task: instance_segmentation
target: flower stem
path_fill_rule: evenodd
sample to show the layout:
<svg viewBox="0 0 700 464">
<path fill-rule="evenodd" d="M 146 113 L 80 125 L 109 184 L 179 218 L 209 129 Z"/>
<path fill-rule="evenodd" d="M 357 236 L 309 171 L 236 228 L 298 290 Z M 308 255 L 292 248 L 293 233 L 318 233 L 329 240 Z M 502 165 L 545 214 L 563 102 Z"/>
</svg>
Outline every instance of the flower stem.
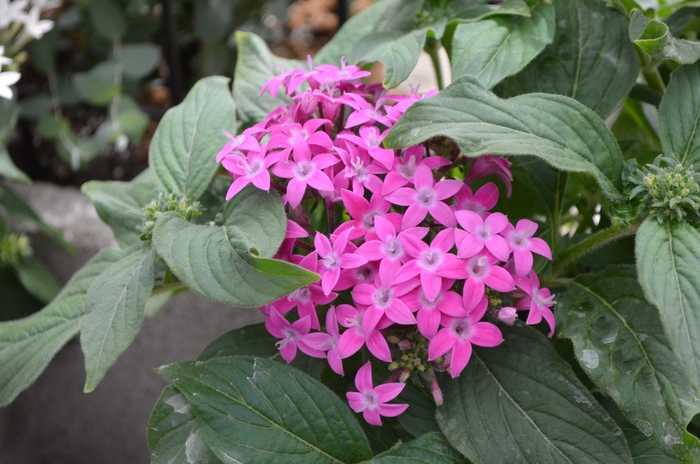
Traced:
<svg viewBox="0 0 700 464">
<path fill-rule="evenodd" d="M 427 37 L 426 42 L 425 49 L 431 59 L 435 71 L 438 89 L 441 90 L 444 88 L 443 79 L 440 60 L 439 55 L 439 42 L 435 38 Z"/>
</svg>

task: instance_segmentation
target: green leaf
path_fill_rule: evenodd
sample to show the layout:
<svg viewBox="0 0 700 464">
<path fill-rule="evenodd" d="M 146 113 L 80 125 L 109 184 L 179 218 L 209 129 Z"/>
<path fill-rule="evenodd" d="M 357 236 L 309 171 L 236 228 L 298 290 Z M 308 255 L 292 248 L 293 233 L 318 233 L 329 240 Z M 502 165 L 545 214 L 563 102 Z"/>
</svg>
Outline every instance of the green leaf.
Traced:
<svg viewBox="0 0 700 464">
<path fill-rule="evenodd" d="M 218 458 L 227 462 L 281 462 L 290 463 L 329 462 L 352 463 L 371 458 L 371 452 L 367 440 L 349 408 L 338 396 L 322 384 L 294 368 L 260 358 L 244 357 L 226 357 L 203 362 L 184 362 L 163 367 L 158 371 L 186 397 L 191 406 L 205 440 Z"/>
<path fill-rule="evenodd" d="M 272 54 L 263 39 L 252 33 L 237 31 L 236 36 L 238 54 L 233 83 L 233 93 L 237 106 L 239 119 L 243 125 L 249 126 L 265 119 L 270 111 L 280 106 L 281 102 L 291 103 L 291 101 L 284 93 L 283 88 L 277 95 L 277 99 L 270 96 L 268 91 L 261 95 L 262 86 L 270 79 L 283 72 L 306 66 L 300 61 L 283 59 Z"/>
<path fill-rule="evenodd" d="M 14 99 L 10 100 L 4 98 L 0 98 L 0 144 L 6 144 L 16 125 L 18 113 L 16 102 Z"/>
<path fill-rule="evenodd" d="M 151 247 L 143 246 L 108 268 L 96 278 L 89 288 L 86 297 L 86 311 L 80 322 L 80 338 L 82 350 L 85 356 L 86 376 L 85 393 L 93 391 L 102 379 L 109 368 L 131 343 L 139 332 L 144 316 L 144 308 L 154 286 L 153 262 L 155 258 L 155 250 Z"/>
<path fill-rule="evenodd" d="M 79 330 L 79 321 L 85 310 L 85 298 L 88 288 L 94 279 L 109 266 L 122 256 L 118 250 L 104 250 L 94 258 L 75 274 L 52 302 L 39 312 L 27 318 L 0 324 L 0 363 L 3 367 L 0 371 L 0 406 L 6 406 L 21 392 L 30 386 L 43 371 L 53 357 Z"/>
<path fill-rule="evenodd" d="M 555 27 L 554 6 L 543 3 L 532 9 L 531 17 L 513 16 L 497 16 L 481 21 L 458 25 L 452 38 L 451 48 L 452 77 L 454 78 L 467 74 L 473 75 L 485 88 L 491 88 L 503 79 L 520 71 L 554 39 Z"/>
<path fill-rule="evenodd" d="M 87 102 L 96 106 L 103 106 L 109 103 L 112 98 L 120 92 L 120 88 L 110 81 L 89 72 L 82 72 L 73 74 L 73 85 L 79 96 Z"/>
<path fill-rule="evenodd" d="M 533 157 L 518 158 L 517 163 L 525 172 L 531 180 L 534 187 L 540 194 L 547 208 L 548 216 L 551 218 L 561 213 L 563 206 L 568 174 L 565 172 L 558 171 L 553 169 L 539 158 Z"/>
<path fill-rule="evenodd" d="M 660 452 L 643 433 L 638 430 L 629 428 L 624 428 L 623 431 L 628 443 L 633 460 L 635 464 L 680 464 L 681 461 L 669 457 Z"/>
<path fill-rule="evenodd" d="M 700 80 L 700 62 L 692 65 L 682 67 L 673 72 L 666 92 L 662 100 L 659 110 L 659 132 L 665 154 L 678 160 L 686 166 L 695 166 L 696 169 L 700 169 L 700 90 L 697 85 Z"/>
<path fill-rule="evenodd" d="M 41 136 L 47 139 L 54 139 L 63 133 L 66 133 L 70 131 L 70 123 L 68 119 L 64 117 L 57 117 L 51 113 L 46 113 L 39 118 L 38 124 L 37 128 Z"/>
<path fill-rule="evenodd" d="M 230 331 L 219 337 L 207 345 L 197 358 L 197 361 L 206 361 L 217 358 L 235 356 L 255 356 L 282 363 L 287 363 L 281 356 L 276 344 L 279 340 L 271 335 L 267 330 L 264 323 L 251 325 Z M 289 364 L 315 378 L 319 379 L 326 364 L 326 360 L 307 356 L 299 355 Z"/>
<path fill-rule="evenodd" d="M 31 64 L 32 68 L 37 70 L 45 75 L 54 72 L 56 67 L 57 51 L 57 47 L 59 43 L 59 27 L 54 27 L 38 40 L 33 40 L 26 45 L 26 50 L 31 58 Z"/>
<path fill-rule="evenodd" d="M 61 288 L 50 271 L 42 264 L 32 258 L 26 258 L 22 260 L 14 268 L 18 278 L 26 290 L 44 304 L 49 303 L 59 292 Z"/>
<path fill-rule="evenodd" d="M 41 231 L 58 243 L 67 250 L 73 252 L 75 248 L 66 241 L 60 233 L 49 226 L 37 216 L 35 212 L 18 196 L 9 188 L 0 183 L 0 212 L 20 220 L 28 221 L 37 225 Z"/>
<path fill-rule="evenodd" d="M 355 44 L 363 37 L 374 31 L 384 15 L 395 3 L 389 0 L 384 0 L 374 3 L 372 6 L 353 16 L 346 22 L 343 25 L 328 43 L 322 47 L 314 57 L 314 63 L 319 64 L 326 63 L 339 66 L 341 58 L 348 56 Z"/>
<path fill-rule="evenodd" d="M 204 439 L 196 419 L 186 398 L 175 388 L 168 385 L 163 391 L 158 400 L 150 417 L 148 427 L 148 444 L 151 451 L 151 464 L 215 464 L 220 462 L 209 448 Z"/>
<path fill-rule="evenodd" d="M 90 181 L 82 185 L 81 189 L 92 201 L 101 219 L 111 227 L 117 242 L 122 249 L 132 245 L 140 243 L 140 229 L 145 219 L 144 214 L 141 208 L 157 196 L 154 183 L 150 175 L 142 175 L 130 182 L 106 181 Z"/>
<path fill-rule="evenodd" d="M 19 103 L 19 116 L 23 118 L 32 119 L 38 119 L 42 116 L 51 112 L 52 110 L 52 102 L 50 94 L 41 92 L 43 93 L 36 93 L 22 99 Z"/>
<path fill-rule="evenodd" d="M 126 77 L 138 80 L 150 74 L 156 67 L 161 56 L 160 46 L 149 43 L 142 43 L 140 44 L 129 44 L 123 45 L 119 54 L 118 60 L 123 66 L 123 71 Z"/>
<path fill-rule="evenodd" d="M 437 464 L 443 464 L 464 463 L 465 459 L 450 445 L 442 434 L 438 432 L 433 432 L 425 434 L 414 440 L 407 443 L 402 443 L 366 462 L 375 464 L 407 464 L 414 463 Z"/>
<path fill-rule="evenodd" d="M 438 135 L 448 137 L 455 141 L 465 156 L 477 156 L 488 154 L 519 155 L 534 155 L 562 171 L 585 172 L 593 174 L 608 197 L 614 200 L 623 199 L 621 178 L 623 159 L 614 137 L 603 121 L 595 113 L 573 99 L 563 96 L 544 94 L 530 94 L 502 100 L 484 88 L 470 76 L 462 76 L 436 96 L 416 102 L 393 127 L 383 143 L 390 147 L 405 147 L 415 145 Z"/>
<path fill-rule="evenodd" d="M 45 305 L 43 304 L 26 291 L 16 274 L 11 268 L 4 268 L 0 270 L 0 293 L 2 296 L 2 307 L 0 310 L 0 322 L 24 318 L 42 309 Z"/>
<path fill-rule="evenodd" d="M 661 321 L 672 350 L 683 372 L 697 394 L 700 394 L 700 234 L 686 223 L 658 223 L 654 218 L 647 218 L 638 230 L 635 251 L 637 262 L 638 277 L 647 300 L 658 308 Z"/>
<path fill-rule="evenodd" d="M 696 413 L 700 412 L 700 403 L 676 362 L 660 323 L 656 309 L 645 300 L 633 266 L 608 267 L 603 273 L 583 275 L 572 281 L 568 291 L 557 299 L 556 318 L 560 325 L 559 334 L 572 340 L 577 358 L 586 374 L 616 402 L 629 421 L 636 426 L 666 455 L 687 460 L 700 459 L 700 441 L 684 429 Z"/>
<path fill-rule="evenodd" d="M 90 17 L 94 31 L 105 39 L 111 40 L 117 37 L 123 36 L 126 30 L 126 25 L 124 16 L 123 16 L 121 7 L 113 0 L 91 0 L 89 7 Z"/>
<path fill-rule="evenodd" d="M 234 9 L 237 2 L 233 1 L 206 1 L 194 3 L 194 13 L 193 11 L 195 29 L 198 37 L 204 41 L 217 42 L 226 42 L 226 35 L 230 33 L 232 16 L 234 16 Z"/>
<path fill-rule="evenodd" d="M 29 177 L 14 164 L 4 144 L 0 143 L 0 177 L 6 178 L 27 183 L 31 183 Z"/>
<path fill-rule="evenodd" d="M 215 173 L 218 165 L 214 155 L 224 146 L 226 139 L 221 133 L 221 129 L 231 129 L 235 132 L 236 122 L 235 113 L 236 107 L 228 88 L 229 79 L 217 75 L 199 80 L 181 104 L 168 110 L 158 126 L 151 143 L 149 153 L 149 162 L 157 185 L 168 192 L 184 194 L 191 199 L 196 199 L 204 192 Z"/>
<path fill-rule="evenodd" d="M 660 21 L 647 18 L 640 10 L 632 10 L 629 27 L 629 35 L 632 41 L 641 49 L 652 57 L 656 59 L 662 60 L 666 59 L 675 61 L 682 64 L 691 64 L 700 59 L 700 43 L 692 41 L 674 38 L 671 34 L 667 25 Z"/>
<path fill-rule="evenodd" d="M 276 254 L 285 236 L 287 224 L 284 207 L 278 194 L 274 191 L 266 192 L 250 185 L 247 186 L 227 203 L 224 211 L 225 223 L 229 230 L 240 236 L 245 236 L 249 244 L 257 250 L 257 256 L 264 258 L 270 258 Z"/>
<path fill-rule="evenodd" d="M 410 406 L 406 411 L 397 417 L 399 424 L 410 434 L 417 438 L 422 436 L 427 433 L 439 431 L 440 429 L 435 418 L 436 405 L 432 397 L 429 393 L 422 389 L 417 387 L 409 382 L 397 398 L 396 403 L 408 403 Z"/>
<path fill-rule="evenodd" d="M 464 372 L 456 379 L 443 381 L 444 405 L 438 408 L 437 419 L 448 440 L 474 464 L 506 462 L 567 463 L 632 463 L 624 438 L 613 433 L 614 422 L 578 379 L 570 367 L 556 352 L 549 341 L 535 330 L 517 322 L 512 328 L 503 328 L 504 342 L 496 348 L 475 347 L 471 358 Z"/>
<path fill-rule="evenodd" d="M 634 46 L 626 37 L 626 18 L 618 11 L 607 6 L 605 0 L 570 0 L 554 2 L 557 26 L 554 42 L 549 46 L 519 74 L 505 81 L 503 88 L 504 94 L 509 96 L 533 92 L 541 92 L 565 95 L 574 98 L 593 110 L 603 118 L 609 116 L 624 100 L 635 83 L 640 71 L 639 60 Z"/>
<path fill-rule="evenodd" d="M 174 274 L 194 292 L 211 299 L 231 304 L 235 306 L 260 306 L 280 298 L 303 286 L 318 280 L 318 275 L 290 263 L 271 259 L 259 258 L 251 254 L 252 244 L 236 229 L 190 224 L 173 213 L 165 213 L 157 220 L 153 234 L 153 242 L 159 254 L 166 262 Z"/>
<path fill-rule="evenodd" d="M 372 33 L 363 37 L 357 42 L 348 56 L 348 62 L 353 63 L 370 63 L 378 61 L 384 65 L 385 73 L 383 84 L 386 88 L 394 88 L 407 79 L 417 63 L 425 43 L 428 28 L 421 28 L 407 33 L 400 31 L 385 31 Z M 444 30 L 444 21 L 442 26 Z"/>
</svg>

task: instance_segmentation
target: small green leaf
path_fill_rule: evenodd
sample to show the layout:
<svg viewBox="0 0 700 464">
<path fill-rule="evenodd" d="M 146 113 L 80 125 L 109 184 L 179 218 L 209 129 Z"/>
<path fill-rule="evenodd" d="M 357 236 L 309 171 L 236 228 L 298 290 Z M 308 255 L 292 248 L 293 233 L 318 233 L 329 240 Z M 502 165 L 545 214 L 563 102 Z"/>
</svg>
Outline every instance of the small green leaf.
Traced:
<svg viewBox="0 0 700 464">
<path fill-rule="evenodd" d="M 119 54 L 118 60 L 123 66 L 123 72 L 128 77 L 136 80 L 141 79 L 151 73 L 156 67 L 161 56 L 160 47 L 157 45 L 149 43 L 143 43 L 139 44 L 129 44 L 123 45 Z"/>
<path fill-rule="evenodd" d="M 54 114 L 48 113 L 41 116 L 39 119 L 37 128 L 41 136 L 50 140 L 54 139 L 63 133 L 66 133 L 70 131 L 70 123 L 66 117 L 56 117 Z"/>
<path fill-rule="evenodd" d="M 555 2 L 557 28 L 554 41 L 519 74 L 504 81 L 503 93 L 508 96 L 534 92 L 543 92 L 569 96 L 579 101 L 603 118 L 608 117 L 625 99 L 635 83 L 640 71 L 639 59 L 634 46 L 626 37 L 627 19 L 615 8 L 609 8 L 605 0 L 569 0 Z"/>
<path fill-rule="evenodd" d="M 0 177 L 27 183 L 31 183 L 29 177 L 14 164 L 4 144 L 0 143 Z"/>
<path fill-rule="evenodd" d="M 236 122 L 235 113 L 236 107 L 228 87 L 229 79 L 218 76 L 204 78 L 198 81 L 181 104 L 168 110 L 158 126 L 151 143 L 149 153 L 149 161 L 156 184 L 167 192 L 185 194 L 192 200 L 196 199 L 205 191 L 216 171 L 218 164 L 215 159 L 215 155 L 224 145 L 227 139 L 221 133 L 222 129 L 229 129 L 235 132 Z"/>
<path fill-rule="evenodd" d="M 40 301 L 45 304 L 49 303 L 59 292 L 61 288 L 50 271 L 42 264 L 32 258 L 25 258 L 14 268 L 18 278 L 26 290 Z"/>
<path fill-rule="evenodd" d="M 656 309 L 644 299 L 634 268 L 630 266 L 613 266 L 600 273 L 583 275 L 572 281 L 568 291 L 557 299 L 556 318 L 560 325 L 559 334 L 573 341 L 576 356 L 586 374 L 614 400 L 631 423 L 635 425 L 667 456 L 689 460 L 700 458 L 700 440 L 686 432 L 686 426 L 696 413 L 700 412 L 700 403 L 676 362 L 660 323 Z"/>
<path fill-rule="evenodd" d="M 354 46 L 361 38 L 374 31 L 385 13 L 395 4 L 389 0 L 383 0 L 375 3 L 368 8 L 353 16 L 346 22 L 343 25 L 328 43 L 322 47 L 314 57 L 314 63 L 318 64 L 327 63 L 338 67 L 342 58 L 347 57 Z"/>
<path fill-rule="evenodd" d="M 239 119 L 243 125 L 251 125 L 265 119 L 270 111 L 280 106 L 281 102 L 292 102 L 281 89 L 275 98 L 271 97 L 268 91 L 261 95 L 262 87 L 267 81 L 283 72 L 307 66 L 300 61 L 283 59 L 272 54 L 263 39 L 252 33 L 237 31 L 236 36 L 238 55 L 234 76 L 233 93 L 237 106 Z M 231 124 L 226 128 L 231 129 L 235 127 Z"/>
<path fill-rule="evenodd" d="M 572 172 L 587 172 L 593 174 L 608 197 L 614 200 L 623 199 L 621 176 L 623 165 L 622 155 L 614 137 L 603 121 L 592 111 L 573 99 L 563 96 L 544 94 L 529 94 L 502 100 L 484 88 L 470 76 L 462 76 L 436 96 L 416 102 L 393 127 L 383 143 L 390 147 L 403 147 L 416 145 L 436 136 L 446 136 L 455 141 L 465 156 L 477 156 L 488 154 L 519 155 L 535 155 L 556 168 Z"/>
<path fill-rule="evenodd" d="M 14 99 L 9 100 L 4 98 L 0 98 L 0 143 L 5 144 L 8 140 L 14 129 L 16 124 L 18 113 L 17 105 Z"/>
<path fill-rule="evenodd" d="M 109 40 L 123 36 L 126 30 L 126 23 L 120 6 L 114 0 L 91 0 L 89 7 L 90 17 L 94 31 L 104 38 Z"/>
<path fill-rule="evenodd" d="M 150 417 L 148 425 L 148 444 L 151 451 L 151 464 L 216 464 L 220 462 L 209 448 L 204 439 L 196 419 L 186 398 L 175 388 L 171 386 L 166 386 L 158 400 Z"/>
<path fill-rule="evenodd" d="M 297 463 L 320 462 L 353 463 L 371 458 L 371 452 L 367 440 L 349 408 L 337 395 L 322 384 L 294 368 L 260 358 L 244 357 L 225 357 L 202 362 L 183 362 L 163 367 L 158 371 L 187 398 L 207 443 L 218 458 L 227 462 L 274 462 Z"/>
<path fill-rule="evenodd" d="M 409 464 L 413 463 L 436 464 L 445 464 L 466 463 L 465 459 L 448 442 L 440 432 L 427 433 L 414 440 L 407 443 L 400 443 L 393 448 L 364 463 L 371 464 Z"/>
<path fill-rule="evenodd" d="M 85 298 L 88 288 L 95 278 L 109 266 L 121 258 L 121 253 L 116 250 L 104 250 L 77 272 L 51 303 L 40 311 L 27 318 L 0 324 L 0 363 L 3 367 L 0 371 L 0 406 L 6 406 L 21 392 L 30 386 L 43 371 L 53 357 L 79 330 L 79 321 L 85 310 Z"/>
<path fill-rule="evenodd" d="M 507 76 L 515 74 L 523 68 L 549 44 L 553 41 L 555 30 L 554 6 L 543 3 L 532 9 L 531 17 L 515 16 L 495 16 L 484 20 L 458 25 L 453 35 L 450 49 L 453 79 L 466 74 L 474 75 L 478 81 L 487 88 L 491 88 Z"/>
<path fill-rule="evenodd" d="M 632 463 L 624 438 L 613 433 L 615 423 L 578 379 L 568 364 L 555 351 L 550 341 L 534 330 L 517 322 L 512 328 L 503 328 L 504 342 L 496 348 L 475 347 L 471 358 L 464 372 L 454 381 L 443 376 L 444 403 L 437 411 L 438 423 L 451 444 L 475 464 L 509 462 L 564 463 Z"/>
<path fill-rule="evenodd" d="M 237 306 L 261 306 L 288 294 L 300 287 L 316 281 L 319 276 L 300 267 L 287 262 L 256 257 L 250 253 L 251 243 L 235 229 L 219 227 L 190 224 L 172 213 L 166 213 L 160 217 L 156 223 L 153 234 L 153 243 L 174 274 L 194 292 L 211 299 L 228 303 Z"/>
<path fill-rule="evenodd" d="M 673 72 L 666 92 L 662 100 L 659 110 L 659 131 L 664 153 L 668 156 L 676 159 L 686 166 L 695 166 L 696 169 L 700 169 L 700 89 L 697 84 L 700 80 L 700 62 L 695 64 L 681 67 Z"/>
<path fill-rule="evenodd" d="M 654 218 L 647 218 L 637 232 L 636 251 L 638 277 L 647 300 L 658 308 L 661 321 L 672 350 L 684 374 L 697 394 L 700 394 L 700 233 L 685 223 L 658 223 Z"/>
<path fill-rule="evenodd" d="M 86 374 L 85 392 L 92 392 L 102 379 L 109 368 L 131 343 L 140 329 L 144 315 L 144 307 L 154 285 L 153 263 L 156 251 L 149 247 L 143 246 L 111 266 L 98 276 L 90 286 L 86 296 L 86 311 L 80 322 L 80 338 L 82 350 L 85 356 Z"/>
<path fill-rule="evenodd" d="M 79 96 L 87 102 L 96 106 L 105 106 L 121 89 L 110 81 L 89 72 L 81 72 L 73 74 L 73 85 Z"/>
<path fill-rule="evenodd" d="M 688 41 L 690 40 L 677 39 L 672 36 L 667 25 L 660 21 L 647 18 L 641 11 L 634 9 L 631 14 L 629 28 L 629 34 L 632 41 L 645 52 L 654 58 L 662 60 L 666 59 L 675 61 L 682 64 L 691 64 L 700 59 L 700 42 Z"/>
<path fill-rule="evenodd" d="M 80 188 L 92 201 L 100 217 L 112 230 L 119 246 L 123 248 L 140 243 L 140 228 L 143 224 L 145 218 L 141 208 L 156 197 L 156 190 L 150 174 L 142 175 L 130 182 L 106 181 L 90 181 L 83 184 Z"/>
</svg>

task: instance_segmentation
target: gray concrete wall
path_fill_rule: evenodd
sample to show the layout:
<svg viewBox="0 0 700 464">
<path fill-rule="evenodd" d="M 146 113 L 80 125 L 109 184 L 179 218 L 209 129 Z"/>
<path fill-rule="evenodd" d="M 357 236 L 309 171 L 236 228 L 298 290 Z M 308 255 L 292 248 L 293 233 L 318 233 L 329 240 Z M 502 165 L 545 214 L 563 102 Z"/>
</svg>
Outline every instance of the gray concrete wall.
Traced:
<svg viewBox="0 0 700 464">
<path fill-rule="evenodd" d="M 192 294 L 176 297 L 156 316 L 146 319 L 137 338 L 109 371 L 95 391 L 89 394 L 82 393 L 85 377 L 83 357 L 77 340 L 72 341 L 60 351 L 37 381 L 10 405 L 0 409 L 0 464 L 100 464 L 149 463 L 150 456 L 146 440 L 147 423 L 152 409 L 166 382 L 152 369 L 174 362 L 193 359 L 210 341 L 231 329 L 262 321 L 259 311 L 252 309 L 236 309 L 230 306 L 212 302 Z M 77 189 L 58 187 L 48 184 L 36 183 L 30 187 L 12 184 L 17 192 L 28 200 L 45 221 L 63 232 L 67 240 L 76 246 L 78 252 L 73 256 L 39 235 L 33 241 L 36 257 L 50 268 L 61 283 L 65 283 L 75 270 L 103 247 L 116 247 L 110 229 L 100 221 L 88 198 Z M 19 224 L 20 228 L 32 231 L 30 226 Z"/>
</svg>

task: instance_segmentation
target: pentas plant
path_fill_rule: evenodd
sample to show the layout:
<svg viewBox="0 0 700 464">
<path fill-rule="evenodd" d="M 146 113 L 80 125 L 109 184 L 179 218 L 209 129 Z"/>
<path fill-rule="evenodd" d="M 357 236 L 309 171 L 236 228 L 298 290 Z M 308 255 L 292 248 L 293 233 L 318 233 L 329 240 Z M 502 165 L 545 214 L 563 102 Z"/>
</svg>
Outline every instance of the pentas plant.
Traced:
<svg viewBox="0 0 700 464">
<path fill-rule="evenodd" d="M 510 162 L 504 158 L 486 155 L 469 163 L 457 150 L 440 157 L 427 143 L 399 149 L 385 149 L 381 143 L 391 127 L 411 105 L 436 93 L 389 94 L 381 85 L 362 83 L 370 73 L 354 65 L 314 65 L 309 57 L 307 69 L 298 68 L 270 79 L 262 88 L 276 98 L 282 92 L 293 101 L 271 111 L 266 118 L 235 136 L 224 130 L 230 140 L 215 157 L 233 177 L 225 199 L 230 200 L 249 184 L 266 191 L 273 189 L 279 191 L 291 217 L 285 242 L 276 257 L 320 274 L 320 279 L 262 307 L 268 331 L 275 337 L 282 357 L 292 363 L 300 349 L 305 355 L 327 359 L 332 370 L 341 376 L 346 372 L 342 362 L 364 348 L 395 372 L 385 384 L 372 388 L 370 364 L 365 364 L 357 374 L 356 384 L 361 393 L 347 393 L 351 407 L 373 425 L 381 425 L 380 416 L 397 416 L 409 405 L 383 405 L 401 391 L 394 378 L 405 382 L 411 374 L 425 372 L 436 387 L 434 370 L 448 371 L 452 378 L 459 376 L 471 358 L 472 346 L 495 347 L 502 343 L 503 335 L 494 321 L 513 324 L 519 310 L 529 325 L 547 321 L 550 338 L 556 328 L 553 314 L 554 296 L 540 284 L 533 266 L 533 252 L 551 260 L 551 250 L 545 241 L 534 236 L 539 225 L 525 218 L 512 225 L 505 214 L 492 211 L 500 197 L 498 187 L 490 181 L 477 188 L 475 183 L 489 174 L 499 175 L 511 193 Z M 315 229 L 310 220 L 311 210 L 323 204 L 327 221 Z M 418 345 L 424 347 L 410 363 L 401 360 L 404 352 Z M 437 405 L 443 401 L 439 387 L 431 388 Z M 346 219 L 337 225 L 336 217 Z"/>
</svg>

